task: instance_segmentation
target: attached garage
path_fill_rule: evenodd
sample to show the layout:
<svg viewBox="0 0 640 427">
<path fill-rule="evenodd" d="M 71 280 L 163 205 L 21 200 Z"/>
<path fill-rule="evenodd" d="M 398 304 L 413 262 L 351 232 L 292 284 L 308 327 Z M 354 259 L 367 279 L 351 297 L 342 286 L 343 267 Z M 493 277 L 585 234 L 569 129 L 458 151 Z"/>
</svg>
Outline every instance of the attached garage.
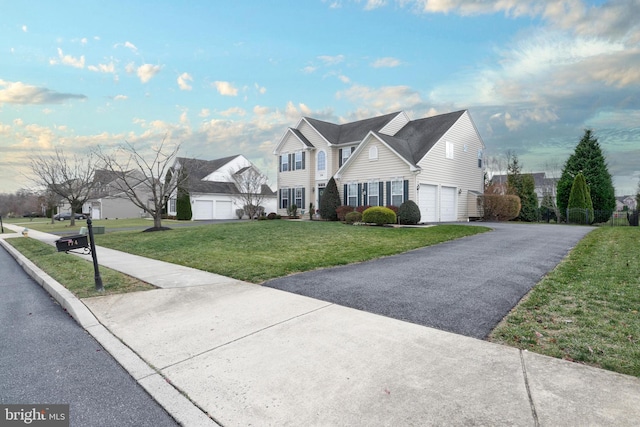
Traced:
<svg viewBox="0 0 640 427">
<path fill-rule="evenodd" d="M 421 222 L 443 222 L 456 221 L 457 217 L 456 206 L 456 187 L 450 187 L 425 184 L 420 184 L 418 192 L 418 203 L 421 213 Z"/>
<path fill-rule="evenodd" d="M 193 220 L 209 220 L 214 218 L 213 213 L 213 200 L 195 200 L 193 212 Z"/>
<path fill-rule="evenodd" d="M 419 206 L 421 214 L 421 222 L 438 222 L 437 201 L 437 185 L 431 185 L 421 184 L 419 190 Z"/>
<path fill-rule="evenodd" d="M 216 216 L 215 219 L 231 219 L 235 218 L 234 212 L 232 210 L 232 201 L 224 200 L 216 200 L 215 203 L 216 210 L 215 211 Z"/>
</svg>

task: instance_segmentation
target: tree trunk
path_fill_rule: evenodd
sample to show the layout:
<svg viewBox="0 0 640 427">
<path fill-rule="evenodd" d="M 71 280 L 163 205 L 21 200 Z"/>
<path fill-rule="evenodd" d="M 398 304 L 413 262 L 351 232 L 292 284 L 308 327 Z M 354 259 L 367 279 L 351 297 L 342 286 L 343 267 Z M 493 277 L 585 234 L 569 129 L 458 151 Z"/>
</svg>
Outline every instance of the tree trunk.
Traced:
<svg viewBox="0 0 640 427">
<path fill-rule="evenodd" d="M 157 211 L 154 217 L 154 228 L 161 228 L 161 221 L 162 213 L 160 210 L 159 214 Z"/>
</svg>

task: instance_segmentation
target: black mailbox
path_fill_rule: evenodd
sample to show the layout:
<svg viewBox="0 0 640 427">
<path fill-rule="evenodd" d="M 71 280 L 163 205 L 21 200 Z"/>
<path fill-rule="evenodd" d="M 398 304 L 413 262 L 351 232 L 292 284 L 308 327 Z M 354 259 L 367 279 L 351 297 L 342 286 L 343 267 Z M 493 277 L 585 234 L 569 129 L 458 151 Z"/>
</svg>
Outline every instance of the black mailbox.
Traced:
<svg viewBox="0 0 640 427">
<path fill-rule="evenodd" d="M 67 236 L 55 241 L 57 250 L 60 252 L 63 251 L 67 251 L 75 249 L 84 249 L 89 247 L 88 239 L 88 235 L 75 235 L 71 236 Z"/>
</svg>

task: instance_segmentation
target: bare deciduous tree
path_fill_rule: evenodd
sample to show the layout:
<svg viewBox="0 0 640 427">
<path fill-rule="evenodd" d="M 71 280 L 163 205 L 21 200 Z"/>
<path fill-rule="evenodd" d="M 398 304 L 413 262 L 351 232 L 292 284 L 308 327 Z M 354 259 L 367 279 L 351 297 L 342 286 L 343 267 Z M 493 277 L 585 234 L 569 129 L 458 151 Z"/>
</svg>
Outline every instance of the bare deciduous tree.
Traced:
<svg viewBox="0 0 640 427">
<path fill-rule="evenodd" d="M 97 163 L 94 154 L 83 156 L 75 155 L 70 157 L 65 155 L 61 148 L 56 148 L 53 154 L 47 155 L 42 154 L 32 156 L 30 159 L 33 176 L 32 180 L 45 191 L 56 195 L 69 204 L 71 211 L 71 226 L 75 226 L 75 213 L 82 208 L 83 204 L 89 199 L 93 188 L 93 174 Z"/>
<path fill-rule="evenodd" d="M 132 143 L 126 142 L 112 153 L 105 153 L 101 150 L 97 151 L 97 156 L 104 164 L 105 169 L 118 178 L 110 184 L 113 194 L 119 197 L 126 198 L 153 218 L 153 230 L 163 230 L 161 222 L 167 198 L 177 189 L 178 180 L 167 176 L 182 144 L 169 144 L 165 137 L 158 146 L 151 147 L 148 155 L 136 147 Z"/>
<path fill-rule="evenodd" d="M 253 166 L 247 166 L 230 175 L 232 182 L 236 185 L 238 192 L 233 196 L 236 200 L 236 204 L 243 206 L 244 212 L 251 219 L 255 219 L 262 214 L 261 209 L 263 209 L 262 204 L 266 196 L 270 195 L 272 191 L 269 187 L 267 177 L 264 175 Z"/>
</svg>

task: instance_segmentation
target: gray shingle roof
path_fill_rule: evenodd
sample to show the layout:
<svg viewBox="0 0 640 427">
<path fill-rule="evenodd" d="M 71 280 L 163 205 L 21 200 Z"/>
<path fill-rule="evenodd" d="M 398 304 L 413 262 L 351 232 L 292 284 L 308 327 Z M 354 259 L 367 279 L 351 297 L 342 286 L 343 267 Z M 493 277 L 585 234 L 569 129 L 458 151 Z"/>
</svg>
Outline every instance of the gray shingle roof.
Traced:
<svg viewBox="0 0 640 427">
<path fill-rule="evenodd" d="M 401 112 L 396 112 L 381 116 L 339 125 L 334 124 L 306 117 L 305 119 L 332 144 L 342 144 L 358 142 L 362 141 L 370 131 L 378 132 Z"/>
</svg>

